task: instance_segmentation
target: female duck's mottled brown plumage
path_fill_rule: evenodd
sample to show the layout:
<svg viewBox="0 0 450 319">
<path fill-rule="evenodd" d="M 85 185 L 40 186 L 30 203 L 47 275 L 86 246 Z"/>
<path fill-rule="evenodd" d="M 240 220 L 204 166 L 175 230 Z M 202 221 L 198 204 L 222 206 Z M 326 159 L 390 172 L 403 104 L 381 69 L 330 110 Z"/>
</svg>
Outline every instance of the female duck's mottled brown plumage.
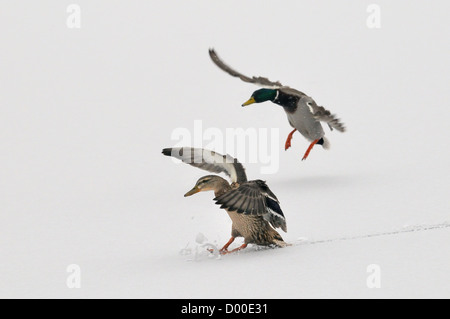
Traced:
<svg viewBox="0 0 450 319">
<path fill-rule="evenodd" d="M 208 175 L 199 179 L 193 189 L 184 195 L 190 196 L 201 191 L 214 191 L 216 203 L 226 210 L 232 221 L 232 227 L 231 238 L 220 251 L 223 254 L 243 249 L 250 243 L 260 245 L 274 245 L 282 248 L 286 245 L 279 233 L 274 229 L 279 227 L 286 232 L 286 222 L 278 200 L 268 187 L 264 181 L 258 180 L 248 181 L 242 164 L 230 156 L 225 156 L 208 150 L 187 147 L 183 148 L 168 148 L 163 150 L 163 154 L 177 158 L 190 165 L 213 172 L 223 172 L 231 177 L 231 185 L 222 177 L 215 175 Z M 244 237 L 244 244 L 231 251 L 227 249 L 236 237 Z"/>
</svg>

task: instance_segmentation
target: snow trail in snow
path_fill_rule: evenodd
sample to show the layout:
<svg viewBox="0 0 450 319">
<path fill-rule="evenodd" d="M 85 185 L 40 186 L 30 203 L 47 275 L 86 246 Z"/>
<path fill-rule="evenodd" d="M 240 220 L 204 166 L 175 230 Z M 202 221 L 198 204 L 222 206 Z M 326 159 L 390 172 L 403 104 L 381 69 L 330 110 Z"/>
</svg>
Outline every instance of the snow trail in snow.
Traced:
<svg viewBox="0 0 450 319">
<path fill-rule="evenodd" d="M 376 237 L 398 235 L 403 233 L 420 232 L 446 228 L 450 228 L 450 222 L 441 222 L 443 223 L 424 225 L 418 225 L 406 226 L 398 230 L 379 232 L 368 234 L 359 235 L 316 240 L 300 239 L 296 241 L 289 242 L 289 246 L 295 246 L 319 244 L 360 239 L 364 239 Z M 187 242 L 187 246 L 180 250 L 180 254 L 188 257 L 187 261 L 199 261 L 207 259 L 221 259 L 222 256 L 218 253 L 219 249 L 216 243 L 212 243 L 200 232 L 196 237 L 194 246 Z M 275 249 L 274 247 L 270 247 L 251 245 L 246 249 L 235 254 L 248 253 L 263 250 Z"/>
<path fill-rule="evenodd" d="M 450 222 L 444 222 L 442 223 L 427 225 L 416 225 L 403 227 L 402 229 L 391 231 L 379 232 L 370 234 L 342 237 L 326 239 L 312 240 L 305 239 L 301 239 L 292 243 L 293 246 L 318 244 L 325 243 L 350 240 L 361 239 L 376 237 L 384 236 L 397 235 L 404 233 L 416 232 L 427 231 L 438 229 L 446 228 L 450 227 Z"/>
</svg>

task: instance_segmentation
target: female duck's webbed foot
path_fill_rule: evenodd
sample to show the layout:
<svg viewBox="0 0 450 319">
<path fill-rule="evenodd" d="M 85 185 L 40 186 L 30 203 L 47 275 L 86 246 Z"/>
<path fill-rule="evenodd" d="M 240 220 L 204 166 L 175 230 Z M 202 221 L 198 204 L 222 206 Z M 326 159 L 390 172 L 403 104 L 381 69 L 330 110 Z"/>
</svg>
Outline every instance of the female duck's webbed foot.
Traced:
<svg viewBox="0 0 450 319">
<path fill-rule="evenodd" d="M 220 249 L 219 253 L 222 255 L 229 254 L 227 253 L 232 253 L 245 248 L 247 247 L 247 243 L 246 245 L 245 243 L 239 247 L 234 249 L 230 251 L 228 251 L 228 248 L 231 243 L 235 240 L 235 237 L 231 237 L 229 241 L 224 245 L 222 249 Z"/>
<path fill-rule="evenodd" d="M 228 253 L 228 248 L 231 243 L 235 240 L 235 237 L 231 237 L 229 241 L 221 248 L 219 252 L 220 254 L 224 254 Z"/>
<path fill-rule="evenodd" d="M 241 246 L 230 251 L 226 250 L 221 250 L 220 252 L 222 255 L 232 253 L 243 249 L 247 247 L 247 244 L 245 243 L 241 245 Z"/>
</svg>

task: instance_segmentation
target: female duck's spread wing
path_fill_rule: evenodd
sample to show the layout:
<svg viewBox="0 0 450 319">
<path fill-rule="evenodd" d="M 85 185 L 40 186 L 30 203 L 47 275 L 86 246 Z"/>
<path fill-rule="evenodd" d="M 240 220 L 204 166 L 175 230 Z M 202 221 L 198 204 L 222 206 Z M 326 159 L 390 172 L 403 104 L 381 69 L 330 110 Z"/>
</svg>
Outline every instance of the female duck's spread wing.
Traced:
<svg viewBox="0 0 450 319">
<path fill-rule="evenodd" d="M 278 199 L 276 197 L 268 187 L 264 181 L 256 180 L 241 184 L 238 188 L 237 188 L 227 192 L 219 197 L 215 198 L 216 204 L 221 205 L 221 208 L 236 212 L 242 214 L 261 216 L 271 224 L 275 228 L 279 227 L 286 232 L 286 221 L 283 213 L 280 207 Z"/>
<path fill-rule="evenodd" d="M 181 160 L 183 162 L 207 171 L 215 173 L 224 173 L 229 176 L 232 182 L 236 182 L 239 184 L 247 182 L 247 179 L 244 167 L 238 160 L 228 155 L 223 155 L 210 150 L 199 148 L 183 147 L 181 148 L 167 148 L 163 149 L 162 153 L 167 156 L 171 156 Z"/>
<path fill-rule="evenodd" d="M 343 123 L 333 114 L 322 106 L 318 106 L 313 100 L 307 102 L 307 104 L 311 112 L 316 119 L 320 121 L 325 122 L 327 123 L 331 130 L 334 128 L 341 132 L 345 132 L 345 128 Z"/>
<path fill-rule="evenodd" d="M 232 76 L 240 78 L 242 81 L 255 84 L 263 87 L 270 88 L 280 88 L 284 86 L 279 82 L 274 82 L 264 77 L 249 77 L 242 74 L 233 69 L 227 65 L 219 58 L 214 49 L 210 49 L 209 54 L 213 62 L 221 69 Z"/>
</svg>

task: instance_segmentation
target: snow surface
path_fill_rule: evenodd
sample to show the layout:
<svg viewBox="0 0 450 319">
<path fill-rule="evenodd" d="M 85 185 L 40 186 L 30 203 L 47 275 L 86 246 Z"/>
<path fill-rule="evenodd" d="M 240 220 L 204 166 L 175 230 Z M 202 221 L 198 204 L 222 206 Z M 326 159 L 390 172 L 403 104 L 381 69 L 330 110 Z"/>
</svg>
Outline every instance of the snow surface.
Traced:
<svg viewBox="0 0 450 319">
<path fill-rule="evenodd" d="M 368 1 L 348 2 L 326 1 L 229 1 L 223 2 L 81 1 L 81 29 L 66 28 L 67 5 L 64 1 L 2 2 L 0 6 L 0 109 L 0 182 L 0 297 L 50 298 L 112 298 L 450 298 L 450 201 L 450 152 L 448 146 L 450 54 L 449 2 L 442 1 L 377 1 L 381 10 L 381 29 L 369 29 L 366 24 Z M 269 149 L 272 159 L 278 158 L 276 173 L 262 175 L 261 164 L 244 161 L 249 179 L 263 178 L 278 197 L 287 220 L 288 232 L 281 235 L 293 245 L 282 249 L 262 249 L 252 246 L 238 254 L 220 257 L 206 253 L 205 243 L 221 247 L 230 237 L 230 219 L 212 202 L 213 193 L 203 193 L 187 198 L 182 197 L 205 172 L 183 164 L 176 165 L 160 151 L 180 142 L 171 135 L 181 127 L 193 133 L 195 120 L 202 120 L 202 128 L 276 129 L 276 146 Z M 296 132 L 290 151 L 283 151 L 284 140 L 291 129 L 281 108 L 269 103 L 240 108 L 257 87 L 232 78 L 213 65 L 206 51 L 212 46 L 227 63 L 245 74 L 266 76 L 305 92 L 341 118 L 349 130 L 345 134 L 327 131 L 331 150 L 315 147 L 306 161 L 300 161 L 308 143 Z M 68 265 L 79 265 L 81 288 L 67 288 Z M 370 264 L 379 266 L 381 288 L 368 288 Z M 217 140 L 215 150 L 235 156 L 234 150 L 225 150 Z"/>
</svg>

